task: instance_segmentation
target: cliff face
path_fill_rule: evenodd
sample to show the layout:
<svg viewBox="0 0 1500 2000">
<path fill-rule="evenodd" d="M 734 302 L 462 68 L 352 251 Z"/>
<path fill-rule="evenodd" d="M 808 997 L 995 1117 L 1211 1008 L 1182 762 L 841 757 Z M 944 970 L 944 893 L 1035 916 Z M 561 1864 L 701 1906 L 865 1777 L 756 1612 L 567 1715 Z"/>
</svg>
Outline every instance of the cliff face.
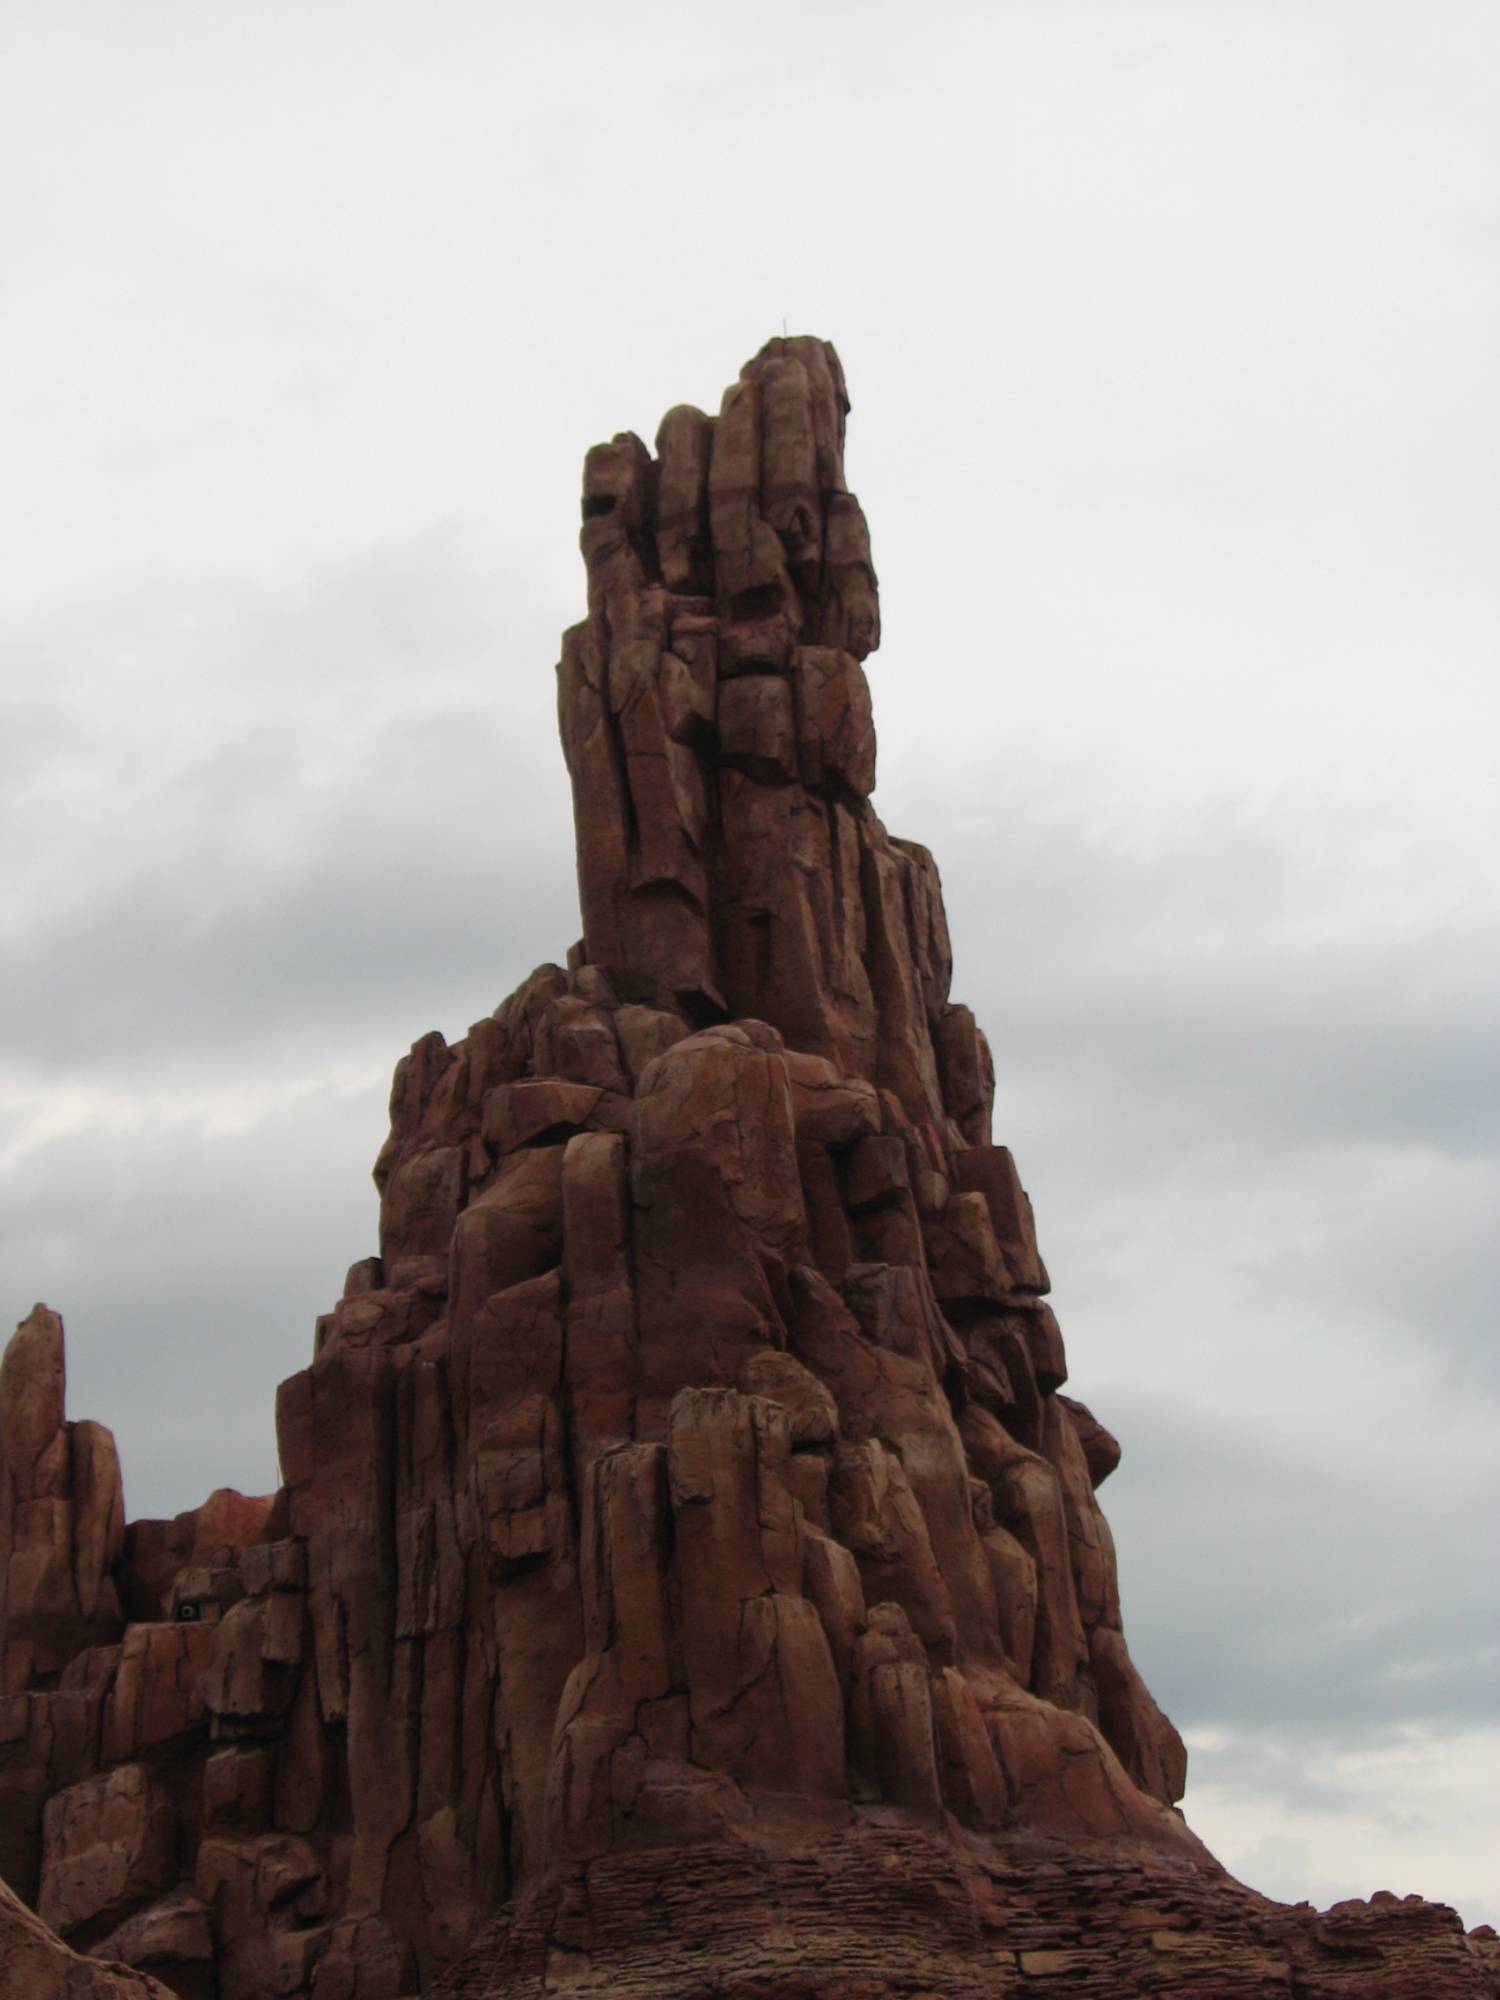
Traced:
<svg viewBox="0 0 1500 2000">
<path fill-rule="evenodd" d="M 1120 1456 L 1109 1431 L 1072 1398 L 1029 1205 L 1008 1150 L 991 1142 L 991 1056 L 970 1011 L 949 998 L 950 952 L 937 871 L 924 848 L 888 836 L 870 805 L 876 754 L 864 660 L 880 634 L 867 530 L 843 477 L 844 380 L 831 347 L 783 338 L 747 365 L 716 418 L 672 410 L 651 453 L 627 435 L 588 454 L 582 498 L 590 615 L 564 637 L 558 707 L 575 808 L 584 939 L 453 1045 L 429 1034 L 398 1065 L 380 1161 L 381 1255 L 354 1265 L 307 1368 L 278 1392 L 283 1489 L 260 1502 L 222 1493 L 176 1522 L 124 1525 L 109 1433 L 64 1419 L 62 1324 L 40 1307 L 12 1341 L 0 1378 L 1 1870 L 70 1943 L 148 1969 L 180 1995 L 376 2000 L 420 1992 L 917 1993 L 1490 1994 L 1490 1948 L 1441 1908 L 1413 1901 L 1283 1911 L 1227 1879 L 1176 1813 L 1185 1753 L 1129 1659 L 1109 1531 L 1094 1494 Z"/>
</svg>

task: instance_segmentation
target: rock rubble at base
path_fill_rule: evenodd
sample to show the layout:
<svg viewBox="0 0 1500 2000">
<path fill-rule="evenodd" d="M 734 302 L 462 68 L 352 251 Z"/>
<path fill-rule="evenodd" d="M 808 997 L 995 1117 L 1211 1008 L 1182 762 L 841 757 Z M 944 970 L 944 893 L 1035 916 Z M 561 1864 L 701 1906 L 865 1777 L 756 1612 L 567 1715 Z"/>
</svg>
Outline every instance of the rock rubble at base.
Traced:
<svg viewBox="0 0 1500 2000">
<path fill-rule="evenodd" d="M 1177 1813 L 1186 1756 L 1128 1656 L 1110 1532 L 1095 1498 L 1120 1446 L 1072 1397 L 1029 1204 L 1011 1154 L 991 1140 L 994 1065 L 971 1011 L 950 999 L 951 950 L 934 861 L 874 815 L 875 744 L 864 662 L 880 633 L 867 529 L 843 475 L 844 379 L 831 347 L 783 338 L 748 364 L 717 417 L 670 411 L 651 452 L 627 435 L 588 454 L 582 508 L 590 615 L 563 639 L 558 712 L 574 795 L 584 939 L 453 1044 L 429 1034 L 398 1064 L 380 1160 L 381 1250 L 353 1265 L 307 1366 L 276 1398 L 283 1488 L 263 1500 L 221 1493 L 177 1522 L 124 1524 L 112 1440 L 64 1417 L 62 1323 L 38 1307 L 0 1370 L 0 1870 L 76 1948 L 149 1970 L 184 2000 L 389 2000 L 425 1993 L 910 1993 L 1493 1994 L 1493 1954 L 1436 1905 L 1364 1905 L 1325 1917 L 1280 1909 L 1228 1880 Z"/>
</svg>

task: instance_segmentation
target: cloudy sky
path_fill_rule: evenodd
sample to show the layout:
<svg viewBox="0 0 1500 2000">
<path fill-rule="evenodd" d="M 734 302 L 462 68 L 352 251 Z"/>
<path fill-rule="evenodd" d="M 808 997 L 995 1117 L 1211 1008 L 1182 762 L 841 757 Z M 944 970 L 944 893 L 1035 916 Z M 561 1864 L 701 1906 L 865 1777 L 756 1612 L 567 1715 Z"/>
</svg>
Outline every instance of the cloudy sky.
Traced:
<svg viewBox="0 0 1500 2000">
<path fill-rule="evenodd" d="M 132 1515 L 177 1511 L 217 1484 L 275 1485 L 272 1396 L 375 1233 L 374 1161 L 393 1060 L 433 1025 L 454 1037 L 577 934 L 568 794 L 552 718 L 558 629 L 578 616 L 577 466 L 588 443 L 719 392 L 782 321 L 838 343 L 853 391 L 849 470 L 871 520 L 887 636 L 873 663 L 886 823 L 937 852 L 957 946 L 956 995 L 973 1003 L 998 1053 L 997 1136 L 1014 1146 L 1036 1204 L 1078 1392 L 1122 1435 L 1126 1461 L 1108 1489 L 1136 1658 L 1193 1746 L 1188 1815 L 1236 1872 L 1283 1897 L 1417 1890 L 1500 1922 L 1495 1261 L 1497 1170 L 1496 402 L 1500 210 L 1492 147 L 1500 20 L 1489 0 L 956 0 L 545 7 L 9 0 L 0 23 L 0 409 L 4 428 L 0 840 L 0 1280 L 13 1319 L 44 1296 L 69 1324 L 71 1409 L 117 1430 Z"/>
</svg>

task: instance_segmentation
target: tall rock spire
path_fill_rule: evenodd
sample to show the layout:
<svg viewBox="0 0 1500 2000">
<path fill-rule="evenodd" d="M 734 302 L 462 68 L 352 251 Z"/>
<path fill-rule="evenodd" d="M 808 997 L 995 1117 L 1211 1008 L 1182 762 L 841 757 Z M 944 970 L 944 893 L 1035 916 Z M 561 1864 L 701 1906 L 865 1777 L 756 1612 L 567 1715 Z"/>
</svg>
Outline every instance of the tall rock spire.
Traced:
<svg viewBox="0 0 1500 2000">
<path fill-rule="evenodd" d="M 0 1370 L 0 1521 L 11 1566 L 0 1647 L 0 1814 L 6 1870 L 69 1942 L 155 1973 L 187 2000 L 397 2000 L 400 1995 L 844 1995 L 1162 1992 L 1216 1995 L 1490 1994 L 1489 1949 L 1426 1903 L 1285 1912 L 1231 1883 L 1181 1820 L 1184 1748 L 1129 1659 L 1110 1533 L 1095 1497 L 1120 1448 L 1073 1399 L 1029 1204 L 1010 1153 L 991 1138 L 991 1055 L 969 1009 L 949 999 L 951 956 L 936 866 L 874 815 L 875 743 L 863 663 L 880 631 L 867 531 L 843 477 L 844 377 L 830 346 L 781 338 L 746 366 L 715 419 L 681 407 L 663 419 L 654 456 L 628 434 L 588 454 L 582 504 L 590 613 L 563 640 L 559 716 L 574 795 L 584 939 L 453 1044 L 430 1033 L 397 1066 L 380 1160 L 380 1253 L 353 1264 L 305 1367 L 277 1395 L 282 1489 L 261 1502 L 220 1493 L 193 1514 L 118 1532 L 106 1437 L 64 1424 L 60 1322 L 39 1312 Z"/>
<path fill-rule="evenodd" d="M 582 545 L 589 578 L 589 619 L 566 634 L 559 676 L 560 721 L 575 801 L 585 961 L 607 971 L 622 999 L 680 1007 L 695 1024 L 727 1016 L 771 1020 L 799 1046 L 873 1078 L 881 1037 L 860 877 L 871 864 L 868 798 L 874 784 L 874 736 L 862 660 L 879 641 L 878 598 L 863 515 L 843 479 L 844 383 L 833 348 L 812 339 L 778 339 L 746 367 L 715 420 L 681 406 L 662 420 L 654 460 L 632 434 L 594 448 L 585 460 Z"/>
</svg>

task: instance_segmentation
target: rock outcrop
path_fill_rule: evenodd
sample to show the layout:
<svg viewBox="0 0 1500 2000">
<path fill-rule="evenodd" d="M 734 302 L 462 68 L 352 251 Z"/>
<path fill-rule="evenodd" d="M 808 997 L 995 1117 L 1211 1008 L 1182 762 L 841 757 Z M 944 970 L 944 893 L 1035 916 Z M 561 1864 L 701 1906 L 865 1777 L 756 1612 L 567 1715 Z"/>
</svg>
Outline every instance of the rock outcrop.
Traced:
<svg viewBox="0 0 1500 2000">
<path fill-rule="evenodd" d="M 14 2000 L 172 2000 L 170 1990 L 151 1977 L 119 1963 L 81 1957 L 65 1946 L 40 1918 L 25 1906 L 4 1881 L 0 1881 L 0 1991 Z"/>
<path fill-rule="evenodd" d="M 1490 1946 L 1443 1908 L 1414 1901 L 1286 1911 L 1228 1880 L 1180 1818 L 1185 1752 L 1129 1658 L 1110 1534 L 1095 1495 L 1120 1446 L 1072 1397 L 1030 1206 L 1010 1152 L 992 1141 L 993 1062 L 971 1011 L 949 997 L 951 955 L 937 870 L 925 848 L 889 836 L 871 808 L 876 751 L 864 662 L 880 632 L 866 523 L 843 478 L 844 380 L 831 347 L 782 338 L 749 363 L 716 418 L 673 409 L 649 450 L 629 435 L 589 452 L 582 500 L 589 615 L 564 638 L 558 706 L 575 807 L 584 938 L 452 1045 L 430 1033 L 398 1065 L 380 1160 L 380 1254 L 357 1263 L 276 1407 L 283 1487 L 260 1501 L 221 1492 L 190 1516 L 125 1528 L 109 1433 L 64 1419 L 62 1324 L 42 1307 L 17 1332 L 0 1374 L 0 1814 L 3 1873 L 73 1948 L 148 1971 L 185 2000 L 397 2000 L 398 1995 L 1100 1993 L 1484 1995 L 1498 1990 Z"/>
</svg>

